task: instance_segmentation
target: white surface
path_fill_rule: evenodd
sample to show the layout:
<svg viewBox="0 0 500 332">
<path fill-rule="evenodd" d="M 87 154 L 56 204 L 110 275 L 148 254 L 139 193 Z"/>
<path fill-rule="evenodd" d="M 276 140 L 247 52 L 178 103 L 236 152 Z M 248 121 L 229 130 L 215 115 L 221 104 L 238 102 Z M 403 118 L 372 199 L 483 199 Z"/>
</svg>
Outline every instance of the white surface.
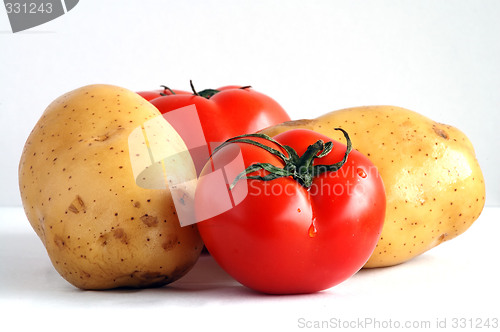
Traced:
<svg viewBox="0 0 500 332">
<path fill-rule="evenodd" d="M 318 0 L 312 1 L 222 0 L 175 1 L 157 0 L 126 0 L 114 1 L 84 0 L 64 16 L 25 32 L 12 35 L 5 10 L 0 5 L 0 122 L 3 127 L 0 136 L 2 159 L 0 166 L 0 206 L 20 205 L 16 173 L 22 147 L 30 131 L 47 105 L 63 93 L 83 85 L 94 83 L 112 83 L 134 90 L 155 89 L 161 84 L 180 89 L 189 89 L 188 82 L 192 78 L 199 90 L 231 84 L 250 85 L 276 99 L 294 119 L 314 117 L 336 109 L 360 105 L 391 104 L 412 109 L 436 120 L 456 126 L 466 133 L 474 145 L 487 182 L 487 205 L 500 206 L 500 153 L 500 141 L 496 138 L 500 119 L 500 0 Z"/>
<path fill-rule="evenodd" d="M 210 256 L 203 256 L 185 277 L 170 285 L 162 288 L 139 290 L 87 291 L 78 290 L 62 279 L 53 268 L 43 247 L 20 208 L 0 208 L 0 331 L 144 331 L 150 329 L 161 331 L 198 331 L 202 330 L 219 331 L 282 331 L 309 330 L 300 326 L 318 321 L 328 321 L 334 324 L 339 320 L 355 324 L 366 319 L 383 324 L 427 324 L 434 329 L 446 319 L 447 330 L 471 330 L 452 328 L 453 319 L 472 319 L 472 323 L 500 317 L 497 301 L 500 296 L 498 261 L 500 208 L 487 208 L 467 232 L 409 262 L 390 268 L 363 270 L 340 285 L 316 294 L 295 296 L 271 296 L 254 293 L 240 285 L 219 268 Z M 359 330 L 370 330 L 373 325 L 361 326 Z M 346 330 L 358 330 L 352 326 Z"/>
</svg>

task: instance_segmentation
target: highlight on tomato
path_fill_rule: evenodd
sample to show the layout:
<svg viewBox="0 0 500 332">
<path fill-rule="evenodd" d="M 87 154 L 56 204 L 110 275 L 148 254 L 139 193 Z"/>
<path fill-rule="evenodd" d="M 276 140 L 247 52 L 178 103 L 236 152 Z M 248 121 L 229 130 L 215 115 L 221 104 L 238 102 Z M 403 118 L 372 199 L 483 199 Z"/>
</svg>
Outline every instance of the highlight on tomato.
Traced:
<svg viewBox="0 0 500 332">
<path fill-rule="evenodd" d="M 224 270 L 242 284 L 256 291 L 273 294 L 311 293 L 327 289 L 349 278 L 361 268 L 371 255 L 380 236 L 384 220 L 386 201 L 383 183 L 376 168 L 367 157 L 352 148 L 348 133 L 338 127 L 343 132 L 347 141 L 345 145 L 313 131 L 302 129 L 290 130 L 272 138 L 261 134 L 242 135 L 229 139 L 216 149 L 200 175 L 195 197 L 195 208 L 199 231 L 209 252 Z"/>
</svg>

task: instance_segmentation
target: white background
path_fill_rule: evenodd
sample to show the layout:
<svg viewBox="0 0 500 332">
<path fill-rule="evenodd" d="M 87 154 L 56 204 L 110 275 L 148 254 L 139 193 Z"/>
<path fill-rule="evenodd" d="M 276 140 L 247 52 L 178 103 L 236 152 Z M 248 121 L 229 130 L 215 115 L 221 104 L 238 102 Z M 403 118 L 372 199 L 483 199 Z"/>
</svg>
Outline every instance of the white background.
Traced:
<svg viewBox="0 0 500 332">
<path fill-rule="evenodd" d="M 429 320 L 436 326 L 437 319 L 447 319 L 447 327 L 451 328 L 452 318 L 481 319 L 500 317 L 499 310 L 489 303 L 500 298 L 498 283 L 500 275 L 492 258 L 500 249 L 497 239 L 500 199 L 499 150 L 498 127 L 500 120 L 500 1 L 471 0 L 327 1 L 253 1 L 82 0 L 71 12 L 55 20 L 24 32 L 12 34 L 5 10 L 0 6 L 0 152 L 0 272 L 0 329 L 15 323 L 16 329 L 59 330 L 175 330 L 218 327 L 222 330 L 301 330 L 298 319 L 315 320 L 373 318 L 384 320 Z M 465 234 L 407 263 L 388 269 L 363 270 L 347 281 L 327 291 L 307 296 L 272 297 L 255 294 L 238 285 L 207 257 L 202 258 L 193 271 L 173 286 L 155 290 L 103 292 L 80 292 L 61 279 L 52 267 L 42 246 L 23 215 L 17 184 L 17 168 L 23 144 L 46 106 L 63 93 L 86 84 L 110 83 L 136 90 L 154 89 L 163 84 L 179 89 L 189 90 L 189 79 L 193 79 L 198 90 L 232 84 L 249 85 L 277 100 L 294 119 L 315 117 L 330 111 L 351 106 L 389 104 L 405 107 L 461 129 L 472 141 L 486 179 L 488 208 Z"/>
<path fill-rule="evenodd" d="M 130 0 L 110 1 L 84 0 L 64 16 L 25 32 L 12 34 L 5 10 L 0 7 L 0 112 L 2 161 L 0 165 L 0 206 L 21 205 L 17 184 L 17 167 L 22 147 L 30 131 L 47 105 L 63 93 L 86 84 L 110 83 L 136 90 L 156 89 L 161 83 L 174 88 L 189 90 L 189 79 L 193 79 L 198 90 L 232 84 L 249 85 L 277 100 L 294 119 L 315 117 L 332 110 L 361 105 L 390 104 L 411 109 L 441 122 L 453 125 L 464 131 L 474 144 L 487 184 L 486 205 L 500 205 L 499 139 L 497 135 L 500 119 L 500 0 L 343 1 L 270 1 L 256 0 L 202 1 Z"/>
</svg>

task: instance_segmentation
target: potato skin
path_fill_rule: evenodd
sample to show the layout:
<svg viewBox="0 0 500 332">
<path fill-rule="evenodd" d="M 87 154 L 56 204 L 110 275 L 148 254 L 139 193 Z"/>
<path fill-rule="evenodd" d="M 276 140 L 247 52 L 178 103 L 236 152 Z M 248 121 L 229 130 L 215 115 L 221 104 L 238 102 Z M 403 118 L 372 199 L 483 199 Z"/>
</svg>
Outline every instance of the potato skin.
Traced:
<svg viewBox="0 0 500 332">
<path fill-rule="evenodd" d="M 84 289 L 106 289 L 118 287 L 149 287 L 165 285 L 181 277 L 194 265 L 203 246 L 201 239 L 195 226 L 180 227 L 172 197 L 168 189 L 163 190 L 145 189 L 136 185 L 129 154 L 128 139 L 130 133 L 150 119 L 161 116 L 158 110 L 137 94 L 119 87 L 108 85 L 89 85 L 64 94 L 49 105 L 27 139 L 19 165 L 19 185 L 25 212 L 32 226 L 44 244 L 55 269 L 68 281 L 75 286 Z M 174 137 L 165 148 L 182 149 L 185 144 Z M 190 170 L 189 161 L 179 161 L 179 167 Z M 190 165 L 195 179 L 194 166 Z"/>
<path fill-rule="evenodd" d="M 479 216 L 485 204 L 485 185 L 483 176 L 471 143 L 463 133 L 454 127 L 438 123 L 413 111 L 393 106 L 365 106 L 331 112 L 312 120 L 300 120 L 287 122 L 261 131 L 271 136 L 295 128 L 305 128 L 314 130 L 337 140 L 342 140 L 341 134 L 333 129 L 340 126 L 350 134 L 354 148 L 369 157 L 378 169 L 384 182 L 387 198 L 386 217 L 382 233 L 376 248 L 365 267 L 380 267 L 396 265 L 419 255 L 445 241 L 453 238 L 466 231 Z"/>
</svg>

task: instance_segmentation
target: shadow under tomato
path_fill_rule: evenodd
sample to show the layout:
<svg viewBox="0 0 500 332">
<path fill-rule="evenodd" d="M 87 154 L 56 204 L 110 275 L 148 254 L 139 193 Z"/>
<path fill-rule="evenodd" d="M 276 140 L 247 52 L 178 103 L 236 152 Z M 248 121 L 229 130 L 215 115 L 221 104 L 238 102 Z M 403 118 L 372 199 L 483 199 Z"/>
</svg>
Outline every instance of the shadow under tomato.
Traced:
<svg viewBox="0 0 500 332">
<path fill-rule="evenodd" d="M 170 284 L 165 286 L 165 288 L 170 288 L 180 290 L 199 290 L 232 287 L 243 287 L 220 267 L 212 257 L 207 253 L 203 253 L 198 260 L 194 267 L 184 276 L 178 280 Z"/>
</svg>

